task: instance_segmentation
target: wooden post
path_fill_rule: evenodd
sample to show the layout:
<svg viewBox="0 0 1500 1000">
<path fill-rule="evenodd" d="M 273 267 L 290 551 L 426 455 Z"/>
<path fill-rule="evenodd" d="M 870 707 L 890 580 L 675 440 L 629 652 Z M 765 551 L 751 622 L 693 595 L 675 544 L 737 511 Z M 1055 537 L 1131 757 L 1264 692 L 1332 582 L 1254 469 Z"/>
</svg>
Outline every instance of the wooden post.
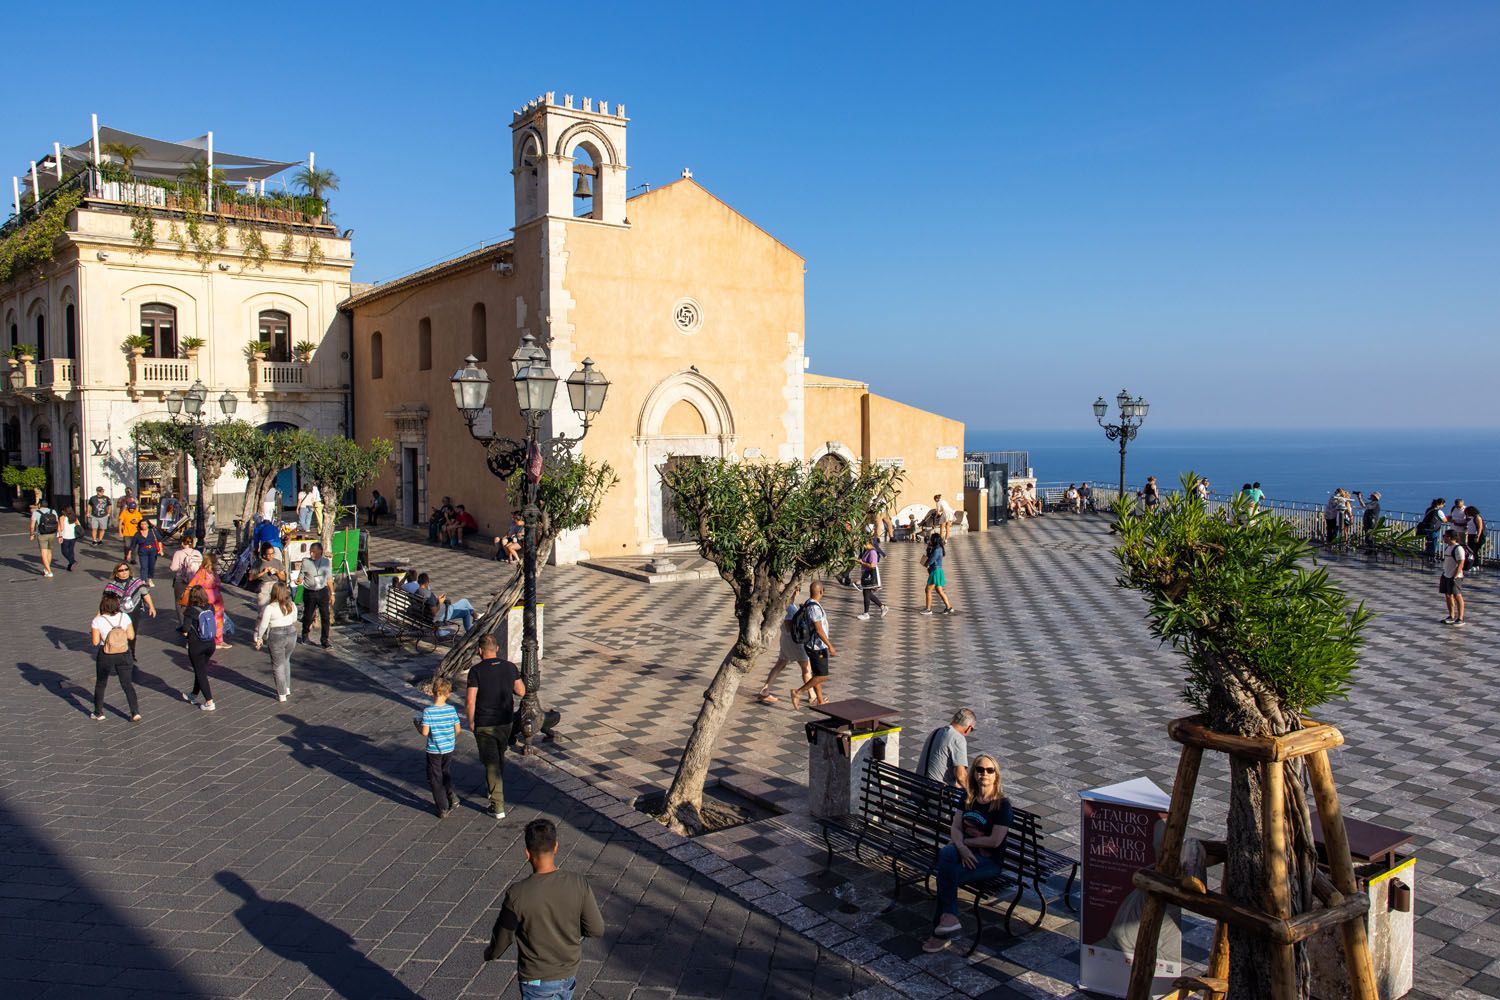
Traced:
<svg viewBox="0 0 1500 1000">
<path fill-rule="evenodd" d="M 1202 748 L 1190 744 L 1183 747 L 1171 797 L 1171 805 L 1163 836 L 1162 848 L 1156 862 L 1156 871 L 1167 878 L 1176 877 L 1180 866 L 1181 854 L 1202 755 Z M 1161 922 L 1164 916 L 1165 900 L 1157 894 L 1148 894 L 1143 904 L 1137 935 L 1127 996 L 1131 1000 L 1149 1000 L 1155 975 L 1155 957 Z"/>
<path fill-rule="evenodd" d="M 1268 884 L 1266 895 L 1268 913 L 1277 919 L 1286 920 L 1292 915 L 1288 882 L 1284 768 L 1280 761 L 1270 761 L 1261 765 L 1262 787 L 1261 809 Z M 1294 944 L 1272 944 L 1272 1000 L 1297 1000 L 1297 982 Z"/>
<path fill-rule="evenodd" d="M 1332 881 L 1339 892 L 1349 898 L 1359 892 L 1339 799 L 1326 750 L 1320 750 L 1308 756 L 1308 773 L 1320 818 Z M 1341 927 L 1346 963 L 1350 980 L 1350 995 L 1353 1000 L 1379 1000 L 1368 946 L 1365 919 L 1346 921 Z"/>
</svg>

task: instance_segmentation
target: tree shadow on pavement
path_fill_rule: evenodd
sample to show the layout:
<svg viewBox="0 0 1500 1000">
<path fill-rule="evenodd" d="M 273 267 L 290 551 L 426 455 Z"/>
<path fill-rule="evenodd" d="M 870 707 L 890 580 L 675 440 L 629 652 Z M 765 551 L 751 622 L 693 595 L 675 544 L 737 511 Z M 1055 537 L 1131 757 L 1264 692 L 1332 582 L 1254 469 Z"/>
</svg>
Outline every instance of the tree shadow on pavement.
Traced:
<svg viewBox="0 0 1500 1000">
<path fill-rule="evenodd" d="M 80 713 L 86 714 L 92 711 L 92 689 L 57 671 L 46 669 L 29 662 L 21 662 L 17 664 L 21 677 L 31 684 L 55 694 Z"/>
<path fill-rule="evenodd" d="M 219 884 L 243 901 L 233 914 L 243 927 L 266 949 L 286 961 L 303 966 L 343 997 L 378 997 L 394 1000 L 420 1000 L 419 996 L 388 971 L 357 950 L 353 939 L 348 933 L 300 906 L 283 900 L 266 899 L 235 872 L 220 871 L 214 877 Z"/>
<path fill-rule="evenodd" d="M 391 752 L 370 737 L 333 726 L 312 724 L 287 714 L 280 714 L 277 719 L 291 727 L 291 731 L 278 739 L 290 748 L 292 759 L 307 767 L 319 769 L 343 778 L 357 786 L 393 802 L 427 812 L 433 809 L 432 802 L 366 766 L 373 765 L 390 774 L 394 769 L 383 759 Z M 420 752 L 414 749 L 402 754 L 411 758 L 410 774 L 415 779 L 420 777 Z"/>
</svg>

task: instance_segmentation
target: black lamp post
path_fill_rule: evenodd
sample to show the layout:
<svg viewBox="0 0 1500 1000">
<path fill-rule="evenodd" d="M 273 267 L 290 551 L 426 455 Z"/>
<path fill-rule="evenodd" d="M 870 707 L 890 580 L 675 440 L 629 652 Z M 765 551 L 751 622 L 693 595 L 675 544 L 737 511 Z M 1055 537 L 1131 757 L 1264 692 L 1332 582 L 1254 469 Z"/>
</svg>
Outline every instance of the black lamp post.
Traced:
<svg viewBox="0 0 1500 1000">
<path fill-rule="evenodd" d="M 566 459 L 602 408 L 609 383 L 588 358 L 566 380 L 570 404 L 584 426 L 577 438 L 562 434 L 549 438 L 538 438 L 542 421 L 550 413 L 559 379 L 550 366 L 549 352 L 535 343 L 534 337 L 528 332 L 511 359 L 514 383 L 525 428 L 525 439 L 519 440 L 475 430 L 475 424 L 486 409 L 491 380 L 472 354 L 451 378 L 456 406 L 464 417 L 471 436 L 485 445 L 487 467 L 499 479 L 508 480 L 520 467 L 525 469 L 522 517 L 524 522 L 523 551 L 523 627 L 521 671 L 526 690 L 520 712 L 523 748 L 542 727 L 543 713 L 539 697 L 540 675 L 536 621 L 536 576 L 537 538 L 541 513 L 536 501 L 545 455 L 554 460 Z"/>
<path fill-rule="evenodd" d="M 196 499 L 195 506 L 195 535 L 200 545 L 206 544 L 204 489 L 202 470 L 203 464 L 204 416 L 203 411 L 208 396 L 207 389 L 200 380 L 196 380 L 187 391 L 173 390 L 166 393 L 165 400 L 171 419 L 176 423 L 184 410 L 193 427 L 192 441 L 195 470 Z M 238 399 L 232 391 L 226 389 L 217 401 L 226 421 L 232 419 L 237 411 Z"/>
<path fill-rule="evenodd" d="M 1126 483 L 1126 455 L 1127 443 L 1135 437 L 1149 410 L 1149 404 L 1142 396 L 1131 397 L 1127 390 L 1121 389 L 1115 400 L 1119 413 L 1119 423 L 1107 425 L 1104 421 L 1109 405 L 1101 395 L 1092 405 L 1096 420 L 1105 431 L 1107 439 L 1111 441 L 1118 440 L 1120 461 L 1119 482 L 1119 497 L 1125 497 Z"/>
</svg>

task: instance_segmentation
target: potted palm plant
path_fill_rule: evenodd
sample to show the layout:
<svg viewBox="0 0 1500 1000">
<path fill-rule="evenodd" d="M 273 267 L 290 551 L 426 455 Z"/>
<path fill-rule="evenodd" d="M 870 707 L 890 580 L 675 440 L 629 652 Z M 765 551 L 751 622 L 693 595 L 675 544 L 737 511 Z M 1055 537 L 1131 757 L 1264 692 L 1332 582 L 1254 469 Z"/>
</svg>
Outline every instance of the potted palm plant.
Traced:
<svg viewBox="0 0 1500 1000">
<path fill-rule="evenodd" d="M 306 214 L 315 216 L 314 221 L 319 221 L 326 216 L 328 204 L 324 196 L 325 192 L 338 190 L 339 179 L 334 172 L 325 168 L 303 167 L 294 178 L 294 182 L 300 186 L 312 202 L 314 211 Z"/>
<path fill-rule="evenodd" d="M 297 343 L 294 348 L 296 359 L 300 362 L 305 364 L 310 362 L 311 357 L 317 348 L 317 344 L 313 342 L 304 340 Z"/>
<path fill-rule="evenodd" d="M 263 361 L 272 347 L 272 343 L 265 341 L 256 341 L 248 343 L 245 350 L 247 358 L 254 361 Z"/>
<path fill-rule="evenodd" d="M 204 343 L 203 338 L 195 337 L 186 337 L 180 343 L 180 349 L 183 357 L 188 360 L 195 360 Z"/>
<path fill-rule="evenodd" d="M 138 358 L 144 355 L 146 350 L 153 346 L 153 341 L 151 335 L 146 333 L 138 333 L 127 337 L 123 342 L 122 346 L 126 353 Z"/>
</svg>

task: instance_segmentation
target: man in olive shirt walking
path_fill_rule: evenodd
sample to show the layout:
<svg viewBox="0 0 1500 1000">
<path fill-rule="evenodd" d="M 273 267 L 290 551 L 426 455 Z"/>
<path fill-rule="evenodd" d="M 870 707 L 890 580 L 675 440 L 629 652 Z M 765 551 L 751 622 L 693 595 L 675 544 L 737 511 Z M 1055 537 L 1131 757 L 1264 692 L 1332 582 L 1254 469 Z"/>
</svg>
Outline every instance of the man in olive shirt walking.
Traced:
<svg viewBox="0 0 1500 1000">
<path fill-rule="evenodd" d="M 481 639 L 478 649 L 479 662 L 470 669 L 467 678 L 466 711 L 469 730 L 474 736 L 480 757 L 484 764 L 490 805 L 488 815 L 497 820 L 505 818 L 505 805 L 503 780 L 504 756 L 514 722 L 514 698 L 524 696 L 526 689 L 514 663 L 499 657 L 498 641 L 490 633 Z"/>
<path fill-rule="evenodd" d="M 583 937 L 601 937 L 605 927 L 594 894 L 583 876 L 556 869 L 557 833 L 553 822 L 541 818 L 528 823 L 525 830 L 525 850 L 534 874 L 508 888 L 484 956 L 486 961 L 497 960 L 516 941 L 518 953 L 518 975 L 522 1000 L 573 1000 Z"/>
</svg>

